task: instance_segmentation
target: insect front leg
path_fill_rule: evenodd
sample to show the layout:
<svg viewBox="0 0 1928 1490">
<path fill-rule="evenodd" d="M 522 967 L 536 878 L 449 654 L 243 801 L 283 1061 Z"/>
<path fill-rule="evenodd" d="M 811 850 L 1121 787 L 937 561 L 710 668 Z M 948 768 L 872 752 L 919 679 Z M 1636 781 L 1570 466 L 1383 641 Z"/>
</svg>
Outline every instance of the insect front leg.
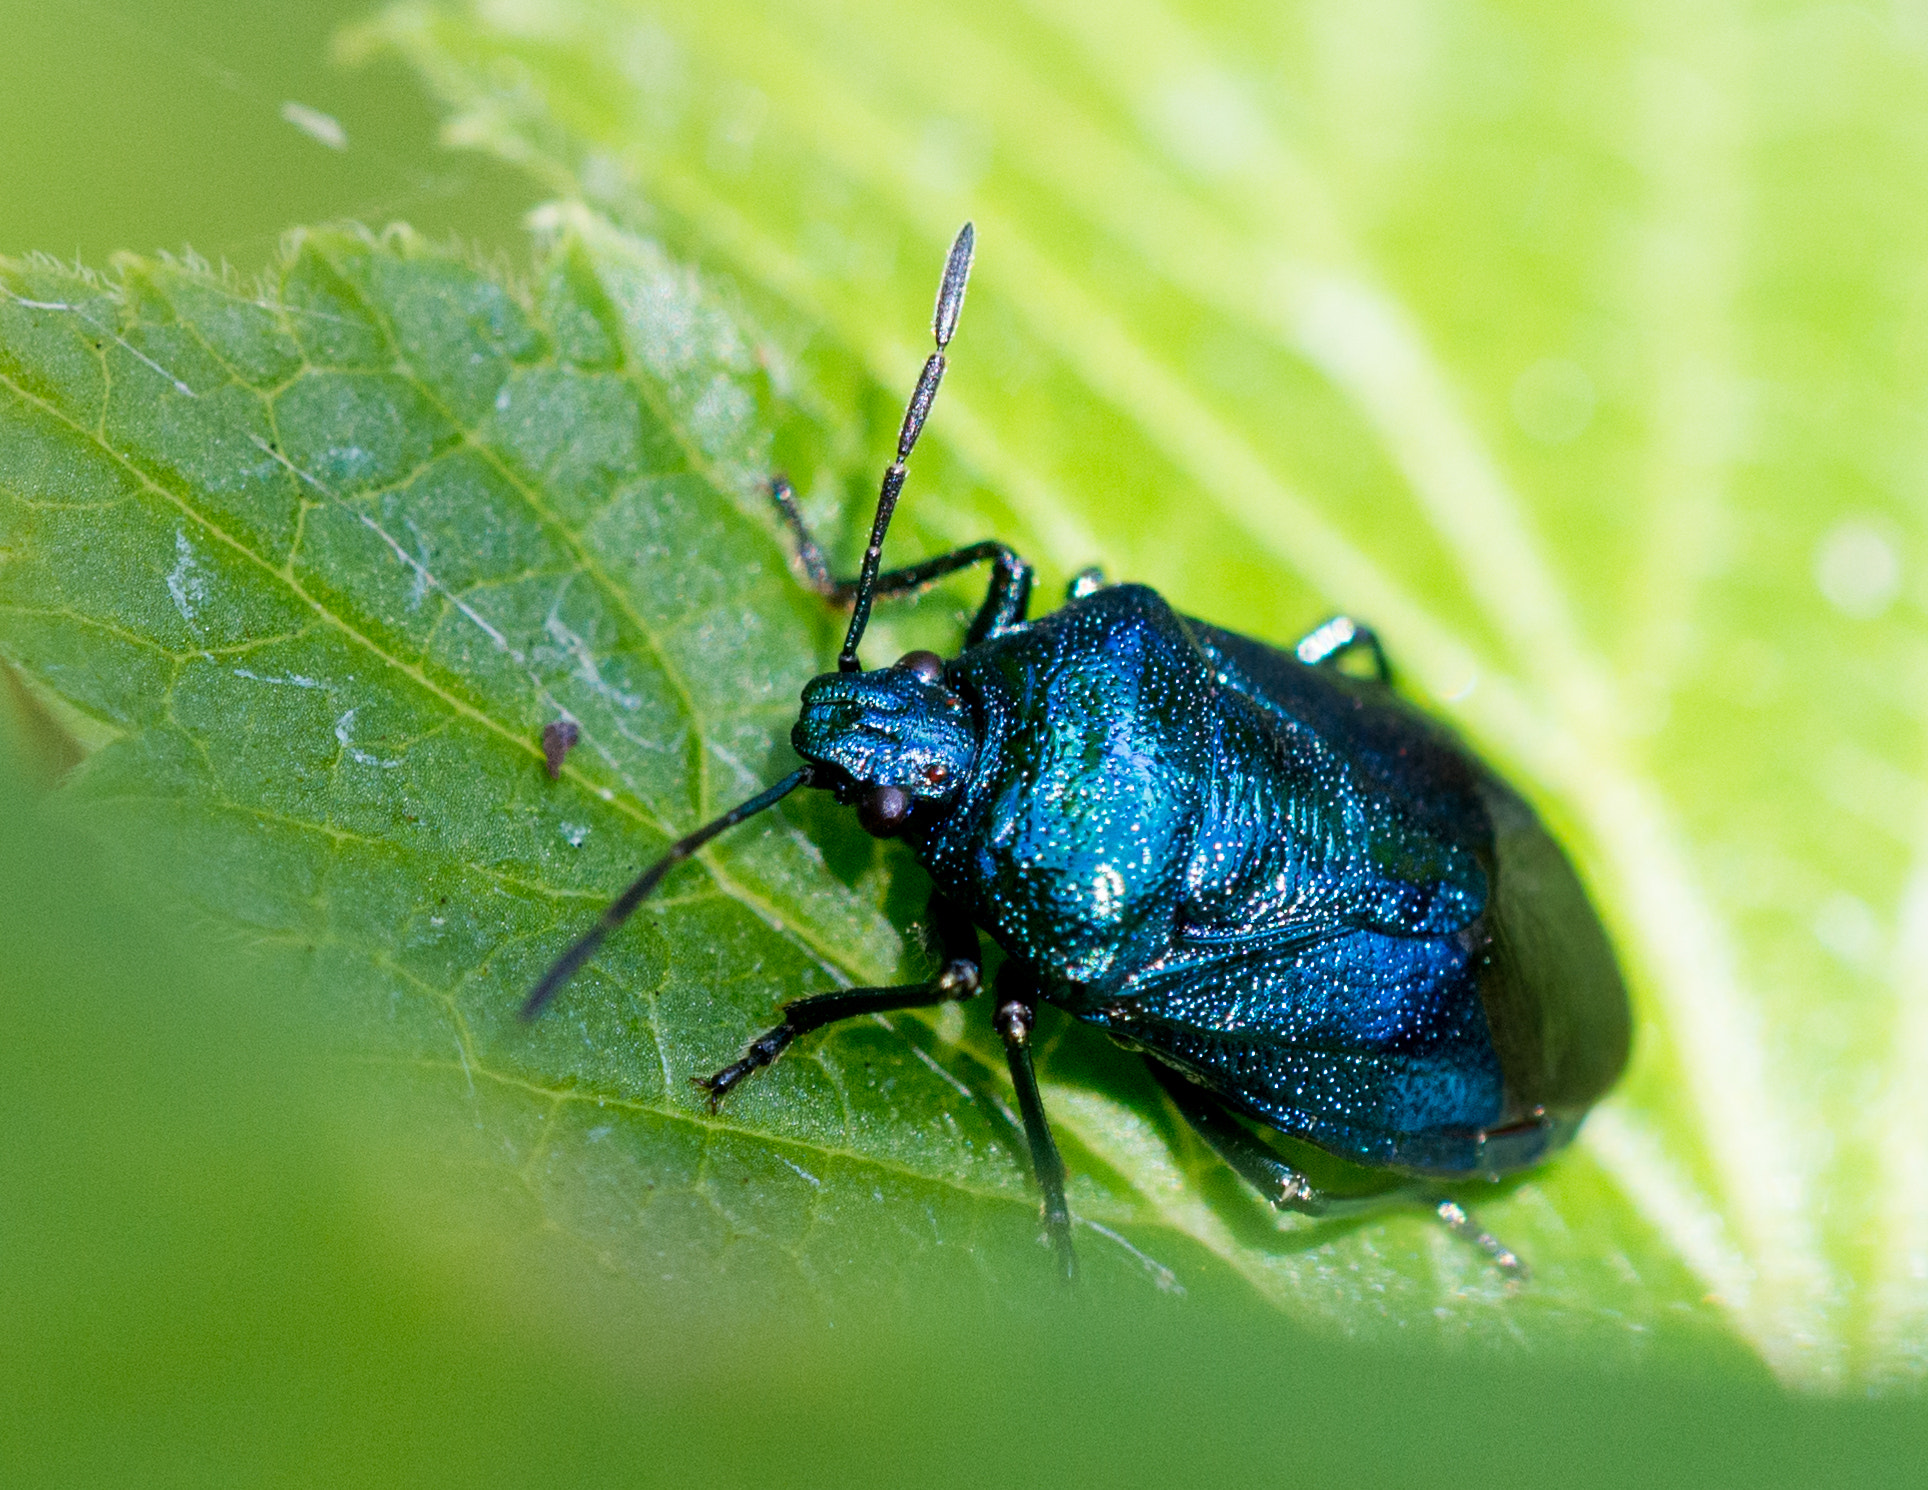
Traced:
<svg viewBox="0 0 1928 1490">
<path fill-rule="evenodd" d="M 929 912 L 944 947 L 945 965 L 933 978 L 919 984 L 837 990 L 792 1001 L 783 1006 L 783 1021 L 752 1040 L 741 1058 L 711 1076 L 692 1078 L 693 1084 L 707 1092 L 710 1110 L 715 1113 L 723 1097 L 749 1074 L 774 1062 L 799 1035 L 848 1018 L 969 998 L 977 993 L 981 977 L 976 927 L 940 897 L 933 895 Z"/>
<path fill-rule="evenodd" d="M 812 533 L 797 501 L 794 489 L 786 475 L 779 473 L 772 477 L 770 487 L 772 498 L 795 542 L 798 561 L 804 572 L 804 578 L 811 589 L 827 599 L 848 598 L 848 589 L 841 590 L 831 573 L 823 549 Z"/>
<path fill-rule="evenodd" d="M 1042 1215 L 1047 1234 L 1059 1260 L 1061 1272 L 1067 1282 L 1075 1280 L 1077 1269 L 1065 1192 L 1065 1170 L 1042 1105 L 1031 1055 L 1031 1035 L 1035 1025 L 1038 993 L 1034 975 L 1013 960 L 1005 963 L 999 975 L 994 1025 L 1004 1042 L 1032 1160 L 1033 1169 L 1042 1197 Z"/>
<path fill-rule="evenodd" d="M 1377 680 L 1390 686 L 1393 681 L 1393 670 L 1380 640 L 1372 629 L 1347 616 L 1340 615 L 1323 622 L 1295 644 L 1294 651 L 1299 661 L 1310 666 L 1335 665 L 1347 655 L 1362 650 L 1369 654 Z"/>
<path fill-rule="evenodd" d="M 967 635 L 967 645 L 975 644 L 1026 619 L 1033 576 L 1033 568 L 1004 543 L 987 540 L 877 575 L 873 595 L 882 596 L 914 592 L 953 573 L 985 562 L 993 566 L 988 592 Z M 810 531 L 788 479 L 780 475 L 772 479 L 772 497 L 796 541 L 798 559 L 810 588 L 827 599 L 844 603 L 855 597 L 856 579 L 837 580 L 831 573 L 824 552 Z"/>
</svg>

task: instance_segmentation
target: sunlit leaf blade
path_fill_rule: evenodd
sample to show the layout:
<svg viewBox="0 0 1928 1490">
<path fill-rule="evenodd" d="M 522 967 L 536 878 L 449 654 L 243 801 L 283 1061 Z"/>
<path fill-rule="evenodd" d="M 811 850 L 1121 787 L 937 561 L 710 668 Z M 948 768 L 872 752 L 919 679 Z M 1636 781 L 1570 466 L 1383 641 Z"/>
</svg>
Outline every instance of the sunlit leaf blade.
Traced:
<svg viewBox="0 0 1928 1490">
<path fill-rule="evenodd" d="M 1008 1233 L 1029 1263 L 1029 1205 L 994 1114 L 880 1028 L 803 1055 L 781 1081 L 796 1102 L 750 1096 L 720 1122 L 702 1113 L 686 1077 L 724 1062 L 785 993 L 892 971 L 900 954 L 873 887 L 851 894 L 795 830 L 763 823 L 671 883 L 662 908 L 612 947 L 536 1031 L 514 1021 L 517 994 L 636 864 L 691 822 L 780 768 L 796 680 L 812 671 L 823 619 L 798 593 L 771 538 L 724 495 L 757 450 L 749 353 L 683 277 L 642 246 L 593 266 L 573 243 L 548 256 L 526 296 L 407 239 L 310 234 L 259 290 L 187 266 L 128 263 L 113 287 L 43 265 L 10 269 L 0 312 L 6 652 L 46 692 L 117 733 L 73 786 L 123 839 L 160 849 L 185 897 L 336 1009 L 345 1044 L 442 1082 L 496 1138 L 496 1159 L 536 1195 L 540 1215 L 639 1277 L 721 1266 L 752 1278 L 771 1268 L 798 1291 L 855 1255 L 950 1251 L 962 1269 L 981 1265 L 967 1241 L 978 1227 Z M 540 731 L 566 713 L 583 736 L 558 784 L 541 769 Z"/>
<path fill-rule="evenodd" d="M 568 206 L 546 214 L 556 245 L 522 286 L 409 241 L 312 234 L 263 287 L 132 261 L 111 284 L 39 264 L 10 268 L 0 309 L 0 654 L 91 750 L 73 785 L 107 831 L 166 860 L 201 920 L 337 1010 L 340 1039 L 472 1122 L 455 1181 L 519 1193 L 525 1225 L 578 1246 L 651 1299 L 783 1298 L 822 1308 L 947 1274 L 1036 1287 L 1035 1218 L 980 1015 L 855 1029 L 806 1045 L 710 1121 L 683 1081 L 729 1058 L 787 994 L 912 970 L 918 877 L 816 804 L 793 805 L 690 867 L 533 1034 L 508 1015 L 545 958 L 663 841 L 782 771 L 795 688 L 834 646 L 829 619 L 790 582 L 756 485 L 782 464 L 832 531 L 857 521 L 917 357 L 943 241 L 966 214 L 983 234 L 972 303 L 899 537 L 906 549 L 997 532 L 1061 575 L 1095 558 L 1212 618 L 1279 639 L 1338 605 L 1375 620 L 1412 678 L 1540 796 L 1601 888 L 1643 998 L 1637 1069 L 1572 1156 L 1481 1211 L 1538 1269 L 1517 1296 L 1416 1218 L 1280 1232 L 1184 1138 L 1129 1062 L 1071 1033 L 1047 1060 L 1093 1292 L 1222 1291 L 1345 1328 L 1640 1350 L 1658 1327 L 1737 1337 L 1791 1381 L 1916 1377 L 1928 1328 L 1928 966 L 1920 691 L 1918 163 L 1890 120 L 1920 106 L 1919 35 L 1836 11 L 1787 22 L 1629 11 L 1296 7 L 1232 19 L 1147 6 L 932 9 L 778 4 L 745 12 L 668 4 L 399 9 L 362 37 L 402 47 L 457 109 L 456 136 L 497 150 L 625 226 Z M 541 727 L 566 712 L 585 726 L 563 783 L 541 775 Z M 730 279 L 750 309 L 699 286 L 635 231 Z M 925 644 L 955 644 L 952 596 L 901 628 Z"/>
<path fill-rule="evenodd" d="M 812 1040 L 709 1117 L 687 1079 L 728 1061 L 786 995 L 914 968 L 888 917 L 914 919 L 917 876 L 822 805 L 788 808 L 716 846 L 605 952 L 533 1031 L 513 1018 L 521 992 L 608 893 L 676 833 L 785 769 L 794 688 L 831 652 L 832 619 L 791 580 L 756 488 L 768 396 L 753 346 L 692 280 L 646 244 L 578 215 L 519 288 L 407 237 L 306 233 L 265 283 L 248 287 L 189 265 L 125 261 L 111 283 L 41 263 L 12 266 L 0 305 L 0 453 L 5 654 L 44 698 L 101 742 L 69 786 L 113 839 L 169 863 L 174 887 L 213 934 L 244 939 L 275 981 L 327 1007 L 341 1043 L 466 1117 L 448 1163 L 485 1192 L 520 1192 L 513 1222 L 585 1250 L 661 1308 L 727 1300 L 820 1311 L 962 1277 L 1021 1291 L 1051 1286 L 998 1062 L 977 1019 L 894 1020 Z M 1581 1155 L 1489 1204 L 1489 1219 L 1535 1260 L 1537 1283 L 1516 1294 L 1473 1253 L 1410 1214 L 1367 1225 L 1281 1230 L 1184 1138 L 1131 1060 L 1080 1035 L 1047 1051 L 1048 1096 L 1070 1151 L 1090 1291 L 1250 1297 L 1348 1330 L 1581 1340 L 1626 1351 L 1669 1322 L 1714 1324 L 1695 1282 Z M 542 770 L 542 727 L 566 713 L 583 735 L 556 784 Z"/>
<path fill-rule="evenodd" d="M 1754 1347 L 1790 1380 L 1918 1375 L 1928 1313 L 1928 1156 L 1924 1036 L 1919 431 L 1921 209 L 1916 137 L 1891 125 L 1923 106 L 1923 35 L 1911 22 L 1830 11 L 1780 19 L 1662 7 L 1284 6 L 1242 11 L 1152 4 L 718 6 L 592 0 L 556 6 L 401 6 L 361 37 L 411 56 L 456 111 L 452 137 L 492 149 L 736 280 L 798 349 L 802 384 L 830 410 L 851 404 L 850 367 L 889 387 L 912 353 L 931 261 L 961 216 L 979 222 L 980 264 L 942 433 L 957 461 L 919 512 L 934 534 L 1011 536 L 1063 571 L 1098 558 L 1209 616 L 1278 638 L 1338 605 L 1378 622 L 1415 678 L 1565 821 L 1620 930 L 1644 1005 L 1637 1070 L 1585 1140 L 1628 1213 L 1655 1228 Z M 821 509 L 839 492 L 837 467 L 813 474 Z"/>
<path fill-rule="evenodd" d="M 192 957 L 55 801 L 26 786 L 0 737 L 0 902 L 10 909 L 0 984 L 9 1037 L 0 1044 L 0 1185 L 10 1202 L 0 1213 L 0 1379 L 11 1411 L 0 1428 L 8 1484 L 256 1482 L 285 1464 L 331 1485 L 722 1484 L 797 1484 L 963 1487 L 984 1483 L 986 1465 L 1022 1464 L 1026 1480 L 1069 1485 L 1235 1481 L 1255 1464 L 1286 1463 L 1320 1481 L 1482 1487 L 1559 1472 L 1562 1484 L 1914 1485 L 1920 1414 L 1908 1403 L 1798 1401 L 1760 1381 L 1684 1380 L 1678 1371 L 1563 1369 L 1544 1355 L 1482 1356 L 1474 1369 L 1443 1369 L 1438 1353 L 1356 1349 L 1196 1308 L 1007 1308 L 928 1292 L 794 1331 L 709 1313 L 692 1329 L 664 1328 L 620 1276 L 599 1287 L 544 1233 L 510 1241 L 507 1269 L 465 1237 L 424 1261 L 418 1223 L 437 1210 L 410 1181 L 439 1161 L 409 1162 L 379 1130 L 389 1065 L 352 1072 L 314 1061 L 301 1020 L 208 946 Z M 392 1139 L 449 1145 L 433 1095 Z M 371 1207 L 369 1176 L 393 1164 L 402 1183 Z M 1155 1367 L 1121 1391 L 1119 1362 Z M 544 1275 L 570 1274 L 575 1298 L 563 1300 Z"/>
</svg>

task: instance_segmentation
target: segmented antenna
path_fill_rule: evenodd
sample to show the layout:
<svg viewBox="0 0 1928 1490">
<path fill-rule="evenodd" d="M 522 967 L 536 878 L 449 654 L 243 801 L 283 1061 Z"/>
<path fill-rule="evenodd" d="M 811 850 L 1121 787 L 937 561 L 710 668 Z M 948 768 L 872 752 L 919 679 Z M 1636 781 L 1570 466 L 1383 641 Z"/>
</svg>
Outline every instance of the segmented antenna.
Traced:
<svg viewBox="0 0 1928 1490">
<path fill-rule="evenodd" d="M 956 330 L 963 303 L 974 250 L 974 226 L 968 222 L 959 230 L 949 252 L 935 303 L 932 328 L 936 348 L 923 367 L 905 413 L 898 440 L 896 458 L 884 473 L 875 517 L 856 586 L 852 619 L 837 663 L 841 672 L 860 671 L 857 649 L 867 625 L 885 536 L 906 477 L 906 465 L 930 411 L 947 364 L 944 354 Z"/>
<path fill-rule="evenodd" d="M 671 845 L 663 856 L 643 871 L 620 896 L 607 907 L 596 923 L 558 958 L 526 998 L 519 1013 L 524 1020 L 533 1020 L 611 933 L 621 926 L 669 871 L 723 831 L 771 807 L 799 787 L 811 784 L 811 769 L 806 765 Z"/>
<path fill-rule="evenodd" d="M 966 222 L 950 248 L 935 306 L 931 328 L 937 350 L 929 357 L 917 381 L 900 430 L 896 458 L 884 474 L 876 515 L 855 591 L 854 614 L 838 661 L 841 672 L 859 671 L 857 648 L 866 627 L 881 559 L 882 543 L 905 479 L 906 464 L 928 416 L 946 366 L 944 354 L 955 332 L 962 307 L 974 246 L 974 227 Z M 527 997 L 520 1012 L 524 1020 L 534 1019 L 612 932 L 622 925 L 669 871 L 723 831 L 771 807 L 801 786 L 813 785 L 811 767 L 805 766 L 671 845 L 664 855 L 640 874 L 605 910 L 596 923 L 555 961 Z"/>
</svg>

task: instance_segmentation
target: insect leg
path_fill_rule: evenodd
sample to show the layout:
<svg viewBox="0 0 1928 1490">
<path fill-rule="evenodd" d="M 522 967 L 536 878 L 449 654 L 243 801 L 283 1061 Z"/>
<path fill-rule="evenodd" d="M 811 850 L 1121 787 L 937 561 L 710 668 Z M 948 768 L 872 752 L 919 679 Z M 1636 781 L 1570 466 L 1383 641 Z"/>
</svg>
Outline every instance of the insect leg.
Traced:
<svg viewBox="0 0 1928 1490">
<path fill-rule="evenodd" d="M 970 629 L 968 643 L 974 643 L 1025 619 L 1033 576 L 1032 567 L 1004 544 L 995 540 L 986 540 L 877 576 L 873 594 L 899 594 L 918 590 L 948 575 L 980 563 L 990 562 L 994 570 L 986 597 Z M 833 595 L 846 599 L 854 589 L 855 581 L 834 582 Z"/>
<path fill-rule="evenodd" d="M 989 590 L 967 637 L 967 645 L 976 643 L 1025 619 L 1033 576 L 1032 567 L 1002 542 L 986 540 L 875 576 L 872 596 L 899 595 L 917 591 L 953 573 L 987 561 L 994 567 Z M 810 589 L 828 599 L 844 603 L 855 598 L 860 580 L 833 578 L 823 551 L 809 529 L 786 476 L 772 478 L 771 494 L 796 542 L 798 560 Z"/>
<path fill-rule="evenodd" d="M 786 475 L 779 473 L 772 477 L 770 485 L 771 496 L 795 541 L 797 557 L 809 588 L 826 598 L 847 598 L 854 593 L 855 581 L 847 581 L 840 586 L 831 574 L 823 549 L 812 533 L 797 501 L 793 487 Z"/>
<path fill-rule="evenodd" d="M 752 1041 L 741 1058 L 711 1076 L 692 1078 L 693 1084 L 707 1092 L 711 1112 L 716 1111 L 723 1097 L 746 1076 L 774 1061 L 799 1035 L 848 1018 L 969 998 L 979 990 L 980 974 L 977 934 L 970 921 L 934 895 L 929 909 L 944 945 L 946 964 L 936 976 L 919 984 L 837 990 L 792 1001 L 783 1006 L 783 1021 Z"/>
<path fill-rule="evenodd" d="M 1491 1233 L 1481 1228 L 1461 1204 L 1447 1197 L 1429 1197 L 1429 1202 L 1436 1216 L 1447 1229 L 1485 1254 L 1494 1265 L 1523 1282 L 1530 1272 L 1521 1257 Z"/>
<path fill-rule="evenodd" d="M 993 575 L 986 596 L 967 633 L 966 645 L 971 646 L 1009 630 L 1026 619 L 1033 578 L 1032 566 L 1007 549 L 994 559 Z"/>
<path fill-rule="evenodd" d="M 1188 1122 L 1215 1154 L 1275 1207 L 1315 1216 L 1334 1215 L 1333 1198 L 1315 1189 L 1306 1178 L 1247 1130 L 1213 1094 L 1161 1061 L 1148 1058 L 1147 1065 Z M 1370 1200 L 1383 1204 L 1382 1197 L 1375 1195 Z"/>
<path fill-rule="evenodd" d="M 1030 1038 L 1035 1022 L 1038 996 L 1033 976 L 1013 961 L 1007 961 L 1000 973 L 994 1025 L 1004 1041 L 1036 1177 L 1042 1197 L 1042 1218 L 1065 1281 L 1074 1281 L 1077 1270 L 1065 1193 L 1065 1170 L 1042 1105 L 1031 1056 Z"/>
<path fill-rule="evenodd" d="M 1331 618 L 1310 632 L 1296 644 L 1294 650 L 1298 660 L 1308 665 L 1332 665 L 1348 654 L 1362 649 L 1369 653 L 1378 681 L 1390 685 L 1393 681 L 1393 671 L 1382 644 L 1373 630 L 1349 617 L 1341 615 Z"/>
<path fill-rule="evenodd" d="M 1369 1214 L 1395 1204 L 1415 1202 L 1425 1205 L 1451 1232 L 1480 1250 L 1492 1263 L 1519 1281 L 1529 1273 L 1519 1256 L 1475 1222 L 1462 1205 L 1431 1190 L 1423 1181 L 1402 1181 L 1387 1188 L 1360 1195 L 1337 1195 L 1319 1190 L 1238 1121 L 1218 1097 L 1155 1058 L 1146 1063 L 1191 1126 L 1222 1161 L 1278 1209 L 1327 1218 Z"/>
<path fill-rule="evenodd" d="M 1104 570 L 1094 564 L 1079 571 L 1068 581 L 1066 597 L 1067 601 L 1074 601 L 1085 598 L 1105 588 L 1108 582 Z"/>
</svg>

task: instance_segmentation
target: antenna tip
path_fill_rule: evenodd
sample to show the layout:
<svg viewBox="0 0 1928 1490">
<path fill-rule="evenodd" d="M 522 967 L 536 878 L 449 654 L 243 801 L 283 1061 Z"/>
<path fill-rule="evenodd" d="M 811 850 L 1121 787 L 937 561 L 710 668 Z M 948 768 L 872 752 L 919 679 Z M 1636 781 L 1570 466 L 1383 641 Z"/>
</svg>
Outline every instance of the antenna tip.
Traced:
<svg viewBox="0 0 1928 1490">
<path fill-rule="evenodd" d="M 974 254 L 975 231 L 973 222 L 967 221 L 960 228 L 949 251 L 938 294 L 932 325 L 933 334 L 937 347 L 941 350 L 946 348 L 954 335 L 960 314 Z"/>
</svg>

